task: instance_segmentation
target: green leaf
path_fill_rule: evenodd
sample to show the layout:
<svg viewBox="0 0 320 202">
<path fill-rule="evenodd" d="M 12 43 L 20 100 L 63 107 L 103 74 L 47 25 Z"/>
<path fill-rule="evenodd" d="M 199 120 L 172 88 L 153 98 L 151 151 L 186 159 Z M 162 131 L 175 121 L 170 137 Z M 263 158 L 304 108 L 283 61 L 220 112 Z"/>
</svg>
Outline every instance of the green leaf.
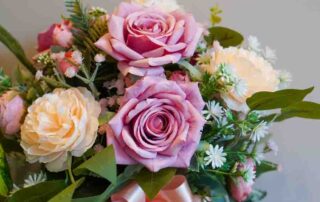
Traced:
<svg viewBox="0 0 320 202">
<path fill-rule="evenodd" d="M 267 161 L 263 161 L 258 165 L 256 167 L 256 176 L 258 177 L 263 174 L 267 172 L 277 171 L 276 170 L 278 169 L 278 165 L 274 163 Z"/>
<path fill-rule="evenodd" d="M 135 179 L 140 186 L 144 191 L 149 199 L 152 200 L 165 185 L 169 183 L 175 174 L 177 170 L 173 168 L 169 168 L 163 169 L 158 172 L 154 173 L 155 172 L 150 172 L 148 169 L 144 168 L 135 178 Z"/>
<path fill-rule="evenodd" d="M 54 181 L 46 181 L 30 187 L 22 189 L 16 192 L 9 198 L 8 197 L 8 202 L 22 202 L 20 201 L 27 202 L 46 202 L 58 193 L 63 190 L 66 186 L 65 182 L 62 180 L 56 180 Z"/>
<path fill-rule="evenodd" d="M 251 110 L 265 110 L 283 108 L 295 103 L 302 101 L 306 96 L 312 92 L 314 88 L 312 87 L 310 88 L 301 90 L 297 89 L 290 89 L 282 90 L 274 92 L 258 92 L 246 100 L 247 104 Z"/>
<path fill-rule="evenodd" d="M 114 112 L 109 112 L 109 111 L 105 113 L 101 115 L 100 114 L 99 121 L 99 125 L 101 125 L 107 123 L 112 119 L 115 114 Z"/>
<path fill-rule="evenodd" d="M 9 171 L 9 169 L 6 158 L 5 153 L 0 143 L 0 195 L 6 196 L 11 188 L 12 187 L 12 183 Z"/>
<path fill-rule="evenodd" d="M 178 63 L 178 64 L 185 68 L 187 70 L 188 70 L 190 75 L 192 79 L 197 81 L 201 81 L 202 77 L 202 73 L 199 71 L 200 70 L 189 63 L 190 62 L 184 61 L 183 60 Z"/>
<path fill-rule="evenodd" d="M 72 200 L 73 195 L 76 189 L 84 182 L 84 178 L 82 178 L 78 180 L 77 181 L 66 188 L 49 200 L 49 202 L 62 202 L 60 201 L 67 202 L 71 202 Z"/>
<path fill-rule="evenodd" d="M 267 193 L 266 191 L 262 191 L 260 190 L 254 189 L 251 193 L 247 200 L 244 202 L 257 202 L 261 201 L 266 197 Z"/>
<path fill-rule="evenodd" d="M 310 119 L 320 119 L 320 104 L 306 101 L 302 101 L 304 102 L 299 102 L 291 105 L 281 110 L 281 114 L 276 119 L 276 121 L 282 121 L 291 118 L 296 117 Z"/>
<path fill-rule="evenodd" d="M 114 150 L 112 145 L 111 145 L 95 155 L 88 160 L 83 163 L 74 170 L 74 175 L 79 175 L 88 174 L 88 171 L 92 172 L 110 181 L 111 183 L 116 184 L 117 178 L 117 170 L 116 166 Z"/>
<path fill-rule="evenodd" d="M 243 41 L 244 39 L 242 35 L 238 32 L 228 28 L 222 27 L 218 27 L 218 26 L 216 27 L 211 27 L 209 30 L 209 36 L 205 37 L 206 40 L 208 44 L 212 44 L 215 41 L 219 41 L 220 45 L 224 47 L 236 46 L 240 45 Z"/>
<path fill-rule="evenodd" d="M 27 58 L 24 51 L 21 46 L 18 42 L 5 28 L 0 25 L 0 42 L 1 42 L 16 56 L 19 60 L 31 73 L 35 73 L 36 71 L 33 66 L 32 64 Z"/>
</svg>

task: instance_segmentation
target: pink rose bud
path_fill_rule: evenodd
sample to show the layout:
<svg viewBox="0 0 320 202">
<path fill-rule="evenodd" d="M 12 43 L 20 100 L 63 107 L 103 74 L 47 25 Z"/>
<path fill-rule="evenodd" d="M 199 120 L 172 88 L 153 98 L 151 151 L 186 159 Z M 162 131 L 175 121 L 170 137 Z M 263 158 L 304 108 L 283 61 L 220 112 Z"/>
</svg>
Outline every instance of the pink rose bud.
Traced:
<svg viewBox="0 0 320 202">
<path fill-rule="evenodd" d="M 75 76 L 79 70 L 79 66 L 81 65 L 82 61 L 82 57 L 80 52 L 78 51 L 69 51 L 65 53 L 63 58 L 59 57 L 57 57 L 58 67 L 59 71 L 63 73 L 66 77 L 71 78 Z"/>
<path fill-rule="evenodd" d="M 155 6 L 146 7 L 139 4 L 122 2 L 110 18 L 108 24 L 109 32 L 100 38 L 95 44 L 100 49 L 118 61 L 118 67 L 123 75 L 131 74 L 139 76 L 157 76 L 163 74 L 164 71 L 162 66 L 171 63 L 177 63 L 180 59 L 192 57 L 204 30 L 191 14 L 178 9 L 174 11 L 170 12 L 162 10 Z"/>
<path fill-rule="evenodd" d="M 54 24 L 50 26 L 47 30 L 38 34 L 38 46 L 37 51 L 40 52 L 50 49 L 51 46 L 56 45 L 61 46 L 65 48 L 70 48 L 72 44 L 73 37 L 71 32 L 72 26 L 71 22 L 67 20 L 65 20 L 60 24 Z"/>
<path fill-rule="evenodd" d="M 250 184 L 246 183 L 244 179 L 241 177 L 239 177 L 235 179 L 229 181 L 229 186 L 230 192 L 233 198 L 238 202 L 242 202 L 246 200 L 251 193 L 252 191 L 252 184 Z"/>
<path fill-rule="evenodd" d="M 24 116 L 26 110 L 25 107 L 23 99 L 19 96 L 17 92 L 13 91 L 8 91 L 0 97 L 0 126 L 1 128 L 6 134 L 11 135 L 17 133 L 20 129 L 22 117 Z"/>
<path fill-rule="evenodd" d="M 185 82 L 190 82 L 190 79 L 187 73 L 183 71 L 175 71 L 171 74 L 170 79 L 171 80 Z"/>
</svg>

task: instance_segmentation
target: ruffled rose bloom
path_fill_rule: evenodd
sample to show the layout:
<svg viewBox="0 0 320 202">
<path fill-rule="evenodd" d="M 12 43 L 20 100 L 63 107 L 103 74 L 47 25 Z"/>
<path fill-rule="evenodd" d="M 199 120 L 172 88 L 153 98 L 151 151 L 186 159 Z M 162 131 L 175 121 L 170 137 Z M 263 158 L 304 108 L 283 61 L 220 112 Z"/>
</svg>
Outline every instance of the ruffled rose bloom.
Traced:
<svg viewBox="0 0 320 202">
<path fill-rule="evenodd" d="M 17 133 L 20 129 L 21 123 L 21 121 L 25 113 L 25 107 L 23 99 L 19 96 L 17 92 L 13 91 L 8 91 L 0 97 L 0 126 L 3 131 L 7 134 L 10 135 Z"/>
<path fill-rule="evenodd" d="M 114 58 L 119 61 L 118 67 L 124 76 L 129 73 L 140 76 L 151 75 L 160 75 L 164 71 L 162 66 L 171 63 L 176 63 L 182 58 L 191 57 L 194 53 L 198 42 L 202 34 L 203 30 L 201 26 L 197 23 L 192 15 L 179 10 L 174 11 L 169 13 L 162 11 L 156 7 L 145 7 L 139 4 L 129 3 L 121 3 L 117 10 L 113 13 L 108 22 L 109 32 L 99 39 L 95 44 L 99 48 Z"/>
<path fill-rule="evenodd" d="M 155 6 L 160 8 L 161 10 L 169 12 L 176 10 L 181 9 L 181 8 L 177 2 L 176 0 L 128 0 L 128 2 L 141 4 L 142 5 L 149 7 Z"/>
<path fill-rule="evenodd" d="M 65 48 L 70 48 L 72 44 L 73 36 L 71 31 L 72 27 L 71 21 L 65 20 L 60 24 L 54 24 L 50 26 L 48 30 L 45 31 L 38 34 L 38 52 L 41 52 L 51 48 L 51 46 L 56 45 L 61 46 Z"/>
<path fill-rule="evenodd" d="M 230 67 L 232 72 L 236 78 L 240 81 L 240 86 L 236 86 L 242 91 L 241 96 L 234 88 L 227 93 L 222 96 L 228 107 L 236 111 L 247 111 L 246 99 L 250 97 L 254 94 L 261 91 L 268 91 L 272 92 L 277 90 L 279 85 L 279 80 L 278 78 L 279 72 L 272 67 L 272 65 L 263 58 L 252 51 L 244 50 L 246 49 L 232 47 L 223 49 L 220 45 L 215 42 L 214 51 L 212 57 L 211 65 L 205 67 L 205 71 L 210 73 L 214 73 L 218 68 L 219 64 L 226 64 Z"/>
<path fill-rule="evenodd" d="M 40 162 L 46 164 L 46 168 L 52 172 L 58 172 L 66 169 L 66 164 L 69 151 L 72 156 L 81 157 L 94 143 L 97 135 L 98 125 L 98 119 L 101 109 L 99 104 L 88 90 L 84 88 L 71 88 L 66 90 L 62 89 L 57 89 L 53 92 L 45 95 L 37 99 L 28 109 L 28 113 L 21 128 L 21 145 L 25 152 L 27 159 L 30 163 Z"/>
<path fill-rule="evenodd" d="M 195 151 L 199 142 L 201 135 L 201 131 L 205 122 L 201 114 L 204 104 L 198 88 L 197 83 L 186 83 L 170 81 L 160 77 L 145 77 L 128 88 L 124 96 L 119 110 L 109 123 L 107 131 L 107 145 L 113 144 L 115 149 L 117 163 L 126 165 L 139 163 L 144 165 L 151 171 L 156 172 L 162 168 L 171 167 L 180 167 L 185 168 L 189 166 L 191 158 Z"/>
<path fill-rule="evenodd" d="M 237 202 L 242 202 L 246 200 L 251 193 L 252 191 L 252 184 L 250 184 L 246 183 L 244 179 L 241 177 L 236 177 L 238 178 L 229 181 L 229 187 L 231 195 Z"/>
</svg>

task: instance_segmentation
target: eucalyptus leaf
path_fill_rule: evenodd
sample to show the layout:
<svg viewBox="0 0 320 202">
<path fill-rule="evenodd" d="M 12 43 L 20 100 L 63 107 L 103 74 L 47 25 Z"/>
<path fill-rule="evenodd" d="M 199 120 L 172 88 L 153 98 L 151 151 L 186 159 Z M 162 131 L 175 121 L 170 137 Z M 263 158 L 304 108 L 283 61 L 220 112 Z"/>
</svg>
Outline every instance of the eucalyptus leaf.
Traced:
<svg viewBox="0 0 320 202">
<path fill-rule="evenodd" d="M 312 87 L 310 88 L 301 90 L 297 89 L 290 89 L 282 90 L 274 92 L 258 92 L 246 100 L 247 104 L 251 110 L 267 110 L 274 109 L 283 108 L 298 102 L 302 101 L 306 96 L 312 92 L 314 88 Z"/>
<path fill-rule="evenodd" d="M 303 102 L 299 102 L 282 109 L 281 112 L 281 113 L 276 119 L 276 121 L 282 121 L 291 118 L 296 117 L 310 119 L 320 119 L 320 104 L 312 102 L 304 101 Z"/>
<path fill-rule="evenodd" d="M 218 41 L 220 44 L 222 46 L 226 48 L 232 46 L 237 46 L 241 44 L 242 43 L 244 39 L 242 35 L 238 32 L 228 28 L 224 27 L 214 26 L 216 27 L 211 27 L 209 30 L 209 35 L 206 37 L 205 38 L 208 44 L 212 44 L 214 41 Z"/>
<path fill-rule="evenodd" d="M 258 177 L 263 174 L 269 172 L 276 171 L 278 169 L 278 165 L 274 163 L 267 161 L 261 161 L 261 163 L 256 166 L 256 176 Z"/>
<path fill-rule="evenodd" d="M 110 111 L 103 113 L 105 114 L 100 115 L 99 120 L 99 125 L 101 125 L 107 123 L 112 119 L 115 114 L 114 112 L 108 112 Z"/>
<path fill-rule="evenodd" d="M 73 195 L 76 189 L 83 183 L 85 179 L 83 178 L 81 178 L 74 183 L 69 186 L 65 189 L 63 190 L 48 201 L 49 202 L 71 202 L 73 197 Z"/>
<path fill-rule="evenodd" d="M 92 172 L 110 181 L 111 183 L 116 184 L 117 178 L 117 170 L 116 166 L 114 150 L 112 145 L 111 145 L 95 155 L 83 163 L 75 169 L 74 170 L 74 174 L 77 175 L 85 175 L 89 173 L 90 172 Z"/>
<path fill-rule="evenodd" d="M 16 39 L 2 26 L 0 24 L 0 42 L 2 42 L 18 59 L 30 72 L 34 74 L 36 71 L 32 64 L 27 58 L 23 49 Z"/>
<path fill-rule="evenodd" d="M 150 200 L 154 199 L 154 198 L 165 185 L 169 183 L 174 176 L 177 170 L 173 168 L 169 168 L 163 169 L 158 172 L 152 172 L 145 168 L 143 169 L 142 169 L 140 173 L 136 175 L 135 179 L 140 186 L 144 191 L 147 196 Z"/>
<path fill-rule="evenodd" d="M 10 202 L 22 202 L 20 201 L 27 202 L 46 202 L 57 194 L 61 191 L 67 186 L 63 180 L 55 180 L 53 181 L 46 181 L 30 187 L 22 189 L 14 193 L 7 201 Z"/>
</svg>

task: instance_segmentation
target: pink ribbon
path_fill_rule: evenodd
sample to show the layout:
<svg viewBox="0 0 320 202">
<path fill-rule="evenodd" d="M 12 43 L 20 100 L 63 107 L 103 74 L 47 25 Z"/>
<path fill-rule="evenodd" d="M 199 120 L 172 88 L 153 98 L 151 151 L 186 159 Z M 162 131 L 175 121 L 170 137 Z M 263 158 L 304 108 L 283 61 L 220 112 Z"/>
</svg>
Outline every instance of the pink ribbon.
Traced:
<svg viewBox="0 0 320 202">
<path fill-rule="evenodd" d="M 136 182 L 132 182 L 127 185 L 120 191 L 112 195 L 111 200 L 113 202 L 199 202 L 201 201 L 200 197 L 193 195 L 185 177 L 181 175 L 176 175 L 168 185 L 166 185 L 152 201 L 148 200 L 145 194 L 142 189 Z"/>
</svg>

